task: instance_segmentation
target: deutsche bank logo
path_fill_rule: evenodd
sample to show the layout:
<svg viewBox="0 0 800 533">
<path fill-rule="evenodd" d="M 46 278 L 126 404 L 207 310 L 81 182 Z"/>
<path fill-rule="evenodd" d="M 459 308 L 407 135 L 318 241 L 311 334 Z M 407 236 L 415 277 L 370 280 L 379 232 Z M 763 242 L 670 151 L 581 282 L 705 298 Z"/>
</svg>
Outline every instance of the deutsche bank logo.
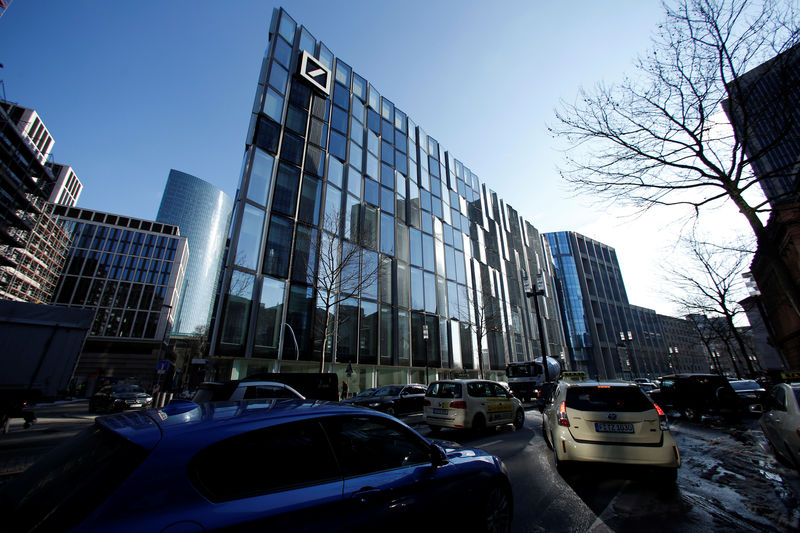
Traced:
<svg viewBox="0 0 800 533">
<path fill-rule="evenodd" d="M 330 95 L 331 75 L 331 71 L 323 65 L 308 52 L 304 50 L 301 57 L 300 66 L 300 75 L 310 83 L 315 88 L 327 95 Z"/>
</svg>

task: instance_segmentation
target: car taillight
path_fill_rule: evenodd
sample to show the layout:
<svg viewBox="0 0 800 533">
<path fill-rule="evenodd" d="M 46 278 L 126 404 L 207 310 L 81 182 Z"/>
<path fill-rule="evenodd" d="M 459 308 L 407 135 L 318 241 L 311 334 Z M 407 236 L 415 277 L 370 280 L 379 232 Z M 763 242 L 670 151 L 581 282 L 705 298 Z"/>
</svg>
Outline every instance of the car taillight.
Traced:
<svg viewBox="0 0 800 533">
<path fill-rule="evenodd" d="M 558 424 L 565 427 L 571 427 L 567 416 L 565 402 L 562 402 L 559 407 L 557 415 L 558 415 Z"/>
<path fill-rule="evenodd" d="M 430 406 L 432 405 L 430 401 L 426 398 L 425 400 L 424 398 L 423 405 L 426 406 Z"/>
<path fill-rule="evenodd" d="M 661 430 L 664 431 L 669 430 L 668 420 L 666 415 L 662 409 L 658 405 L 654 403 L 653 405 L 657 412 L 659 419 L 659 425 Z"/>
<path fill-rule="evenodd" d="M 466 402 L 464 401 L 455 401 L 450 403 L 449 407 L 455 409 L 466 409 Z"/>
</svg>

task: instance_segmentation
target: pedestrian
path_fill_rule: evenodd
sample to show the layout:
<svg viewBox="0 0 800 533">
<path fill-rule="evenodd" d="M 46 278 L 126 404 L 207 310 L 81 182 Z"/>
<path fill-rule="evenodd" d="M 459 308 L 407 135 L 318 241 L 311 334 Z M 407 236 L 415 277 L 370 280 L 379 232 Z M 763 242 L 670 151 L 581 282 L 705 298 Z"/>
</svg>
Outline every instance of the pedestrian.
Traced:
<svg viewBox="0 0 800 533">
<path fill-rule="evenodd" d="M 341 400 L 345 400 L 348 396 L 348 385 L 346 381 L 342 381 L 342 387 Z"/>
</svg>

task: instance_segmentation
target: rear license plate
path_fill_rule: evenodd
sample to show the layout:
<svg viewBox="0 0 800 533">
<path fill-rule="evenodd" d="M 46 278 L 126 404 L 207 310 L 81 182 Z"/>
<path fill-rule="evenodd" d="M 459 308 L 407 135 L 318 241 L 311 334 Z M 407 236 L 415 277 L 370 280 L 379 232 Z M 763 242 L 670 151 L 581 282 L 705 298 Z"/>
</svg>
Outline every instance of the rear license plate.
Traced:
<svg viewBox="0 0 800 533">
<path fill-rule="evenodd" d="M 447 415 L 448 414 L 448 410 L 446 409 L 438 409 L 434 408 L 433 410 L 433 414 L 443 415 Z"/>
<path fill-rule="evenodd" d="M 606 423 L 595 423 L 595 428 L 597 432 L 624 433 L 633 433 L 634 429 L 632 424 Z"/>
</svg>

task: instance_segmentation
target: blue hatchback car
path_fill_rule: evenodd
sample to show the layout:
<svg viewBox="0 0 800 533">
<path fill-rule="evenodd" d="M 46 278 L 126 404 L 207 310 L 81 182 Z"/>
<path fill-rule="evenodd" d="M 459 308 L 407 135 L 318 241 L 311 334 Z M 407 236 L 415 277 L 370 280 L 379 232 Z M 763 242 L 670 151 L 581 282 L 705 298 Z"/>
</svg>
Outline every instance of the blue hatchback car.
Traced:
<svg viewBox="0 0 800 533">
<path fill-rule="evenodd" d="M 157 409 L 121 413 L 97 418 L 94 426 L 58 447 L 4 487 L 0 495 L 0 515 L 9 531 L 41 532 L 48 531 L 198 533 L 208 531 L 272 531 L 312 532 L 395 531 L 440 525 L 455 531 L 461 522 L 463 531 L 509 532 L 513 513 L 511 488 L 503 462 L 482 450 L 461 448 L 451 443 L 429 441 L 397 419 L 372 410 L 324 402 L 285 400 L 255 400 L 201 404 L 181 402 Z"/>
</svg>

